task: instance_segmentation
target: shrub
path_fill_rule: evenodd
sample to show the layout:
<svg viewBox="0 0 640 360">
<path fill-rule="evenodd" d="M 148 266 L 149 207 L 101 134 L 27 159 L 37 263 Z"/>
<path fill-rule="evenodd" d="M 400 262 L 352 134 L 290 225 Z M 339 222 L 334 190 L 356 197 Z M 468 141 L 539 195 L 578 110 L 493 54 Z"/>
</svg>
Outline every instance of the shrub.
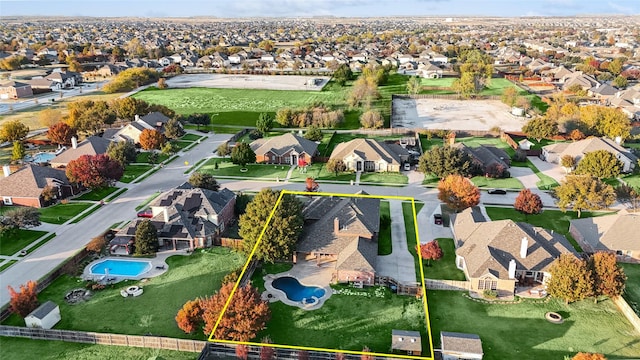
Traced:
<svg viewBox="0 0 640 360">
<path fill-rule="evenodd" d="M 498 294 L 497 291 L 489 289 L 485 289 L 483 292 L 483 296 L 486 298 L 490 299 L 494 299 L 497 298 Z"/>
</svg>

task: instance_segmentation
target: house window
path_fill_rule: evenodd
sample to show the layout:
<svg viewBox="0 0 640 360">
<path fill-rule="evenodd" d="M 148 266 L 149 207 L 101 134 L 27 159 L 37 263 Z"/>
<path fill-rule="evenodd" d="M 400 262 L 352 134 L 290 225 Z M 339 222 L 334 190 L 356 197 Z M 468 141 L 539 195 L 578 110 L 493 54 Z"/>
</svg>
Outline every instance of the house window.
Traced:
<svg viewBox="0 0 640 360">
<path fill-rule="evenodd" d="M 483 290 L 487 289 L 493 290 L 497 290 L 497 280 L 494 280 L 490 278 L 483 278 L 485 279 L 480 279 L 478 283 L 478 290 Z"/>
<path fill-rule="evenodd" d="M 12 198 L 10 197 L 3 197 L 3 203 L 6 205 L 13 205 Z"/>
</svg>

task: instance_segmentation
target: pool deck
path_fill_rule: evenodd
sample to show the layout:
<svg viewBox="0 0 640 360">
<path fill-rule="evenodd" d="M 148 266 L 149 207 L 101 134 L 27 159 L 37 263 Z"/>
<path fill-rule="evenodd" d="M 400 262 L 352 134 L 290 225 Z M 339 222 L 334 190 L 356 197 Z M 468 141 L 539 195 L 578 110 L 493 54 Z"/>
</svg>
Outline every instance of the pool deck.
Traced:
<svg viewBox="0 0 640 360">
<path fill-rule="evenodd" d="M 155 258 L 150 258 L 123 257 L 115 256 L 110 256 L 102 257 L 93 261 L 86 266 L 83 271 L 82 278 L 84 280 L 90 280 L 107 283 L 115 283 L 126 280 L 138 280 L 155 277 L 165 273 L 170 268 L 166 262 L 167 258 L 174 255 L 189 255 L 183 251 L 171 251 L 165 251 L 157 253 Z M 106 260 L 116 260 L 131 261 L 150 262 L 152 266 L 150 270 L 137 276 L 115 276 L 110 274 L 109 276 L 92 274 L 90 271 L 91 267 L 95 264 Z"/>
<path fill-rule="evenodd" d="M 263 277 L 265 281 L 264 285 L 266 290 L 262 295 L 262 299 L 271 302 L 280 301 L 288 305 L 298 307 L 304 310 L 314 310 L 322 307 L 324 302 L 334 293 L 329 285 L 331 281 L 333 269 L 333 264 L 326 264 L 322 266 L 317 266 L 314 262 L 300 261 L 292 267 L 292 269 L 286 272 L 275 274 L 268 274 Z M 272 284 L 273 280 L 286 276 L 293 277 L 299 281 L 302 286 L 313 286 L 325 289 L 325 295 L 318 299 L 314 297 L 317 300 L 313 303 L 305 303 L 298 301 L 293 301 L 288 299 L 284 291 L 274 288 Z"/>
</svg>

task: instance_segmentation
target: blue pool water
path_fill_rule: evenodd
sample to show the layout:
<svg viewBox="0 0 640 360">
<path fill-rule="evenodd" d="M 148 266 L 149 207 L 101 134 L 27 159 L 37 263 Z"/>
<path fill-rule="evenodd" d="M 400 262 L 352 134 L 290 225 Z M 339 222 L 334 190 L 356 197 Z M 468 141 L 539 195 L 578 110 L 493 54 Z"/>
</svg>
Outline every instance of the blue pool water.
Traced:
<svg viewBox="0 0 640 360">
<path fill-rule="evenodd" d="M 40 153 L 35 154 L 32 156 L 27 156 L 24 160 L 31 161 L 37 163 L 44 163 L 48 162 L 57 156 L 53 153 L 42 152 Z"/>
<path fill-rule="evenodd" d="M 114 259 L 110 259 L 101 261 L 91 266 L 90 271 L 92 275 L 106 275 L 108 270 L 108 275 L 119 276 L 125 276 L 136 277 L 150 270 L 151 268 L 151 263 L 147 261 L 124 260 Z"/>
<path fill-rule="evenodd" d="M 272 284 L 274 288 L 281 290 L 285 293 L 288 299 L 294 301 L 301 301 L 304 299 L 308 299 L 308 301 L 314 301 L 310 299 L 313 296 L 317 298 L 320 298 L 325 295 L 325 290 L 319 287 L 311 286 L 305 286 L 301 284 L 298 280 L 292 277 L 285 276 L 273 280 Z"/>
</svg>

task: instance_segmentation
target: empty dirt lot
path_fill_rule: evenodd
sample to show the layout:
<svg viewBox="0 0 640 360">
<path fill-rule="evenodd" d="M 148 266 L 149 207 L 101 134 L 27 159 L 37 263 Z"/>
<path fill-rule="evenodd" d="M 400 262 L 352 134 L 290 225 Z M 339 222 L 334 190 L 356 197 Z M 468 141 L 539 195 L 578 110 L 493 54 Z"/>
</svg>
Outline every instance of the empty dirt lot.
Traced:
<svg viewBox="0 0 640 360">
<path fill-rule="evenodd" d="M 528 119 L 511 115 L 509 107 L 498 100 L 460 100 L 438 99 L 393 99 L 393 110 L 392 127 L 459 130 L 489 130 L 494 127 L 499 127 L 503 130 L 510 131 L 519 131 Z"/>
<path fill-rule="evenodd" d="M 189 88 L 193 87 L 222 88 L 259 89 L 282 90 L 295 90 L 320 91 L 324 87 L 331 77 L 311 76 L 285 75 L 243 75 L 221 74 L 188 74 L 186 75 L 180 75 L 167 80 L 167 85 L 172 88 Z M 313 79 L 318 79 L 314 83 Z"/>
</svg>

